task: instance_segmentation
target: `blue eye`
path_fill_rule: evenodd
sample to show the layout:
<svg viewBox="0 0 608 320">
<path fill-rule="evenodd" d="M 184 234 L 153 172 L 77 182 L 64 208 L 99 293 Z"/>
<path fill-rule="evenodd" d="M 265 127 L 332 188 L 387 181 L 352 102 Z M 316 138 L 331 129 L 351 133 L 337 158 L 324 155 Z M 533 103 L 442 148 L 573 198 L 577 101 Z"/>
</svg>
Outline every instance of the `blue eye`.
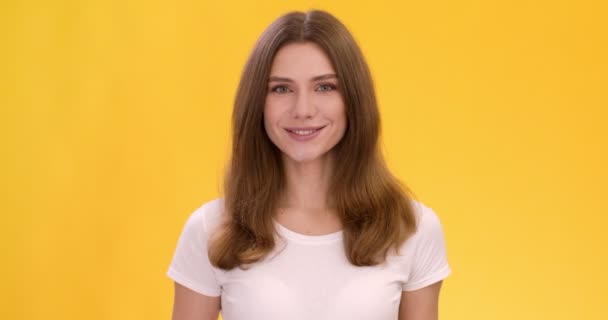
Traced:
<svg viewBox="0 0 608 320">
<path fill-rule="evenodd" d="M 272 92 L 281 93 L 287 92 L 287 87 L 286 87 L 282 85 L 278 85 L 280 86 L 276 86 L 271 89 Z M 284 89 L 286 90 L 281 90 Z"/>
<path fill-rule="evenodd" d="M 322 84 L 318 86 L 318 91 L 323 92 L 327 92 L 335 90 L 338 86 L 331 84 Z M 270 91 L 275 93 L 279 93 L 280 94 L 290 92 L 289 88 L 283 85 L 278 85 L 271 88 Z"/>
<path fill-rule="evenodd" d="M 323 84 L 318 87 L 320 88 L 328 88 L 324 90 L 319 90 L 322 91 L 328 91 L 335 90 L 336 88 L 336 86 L 331 84 Z"/>
</svg>

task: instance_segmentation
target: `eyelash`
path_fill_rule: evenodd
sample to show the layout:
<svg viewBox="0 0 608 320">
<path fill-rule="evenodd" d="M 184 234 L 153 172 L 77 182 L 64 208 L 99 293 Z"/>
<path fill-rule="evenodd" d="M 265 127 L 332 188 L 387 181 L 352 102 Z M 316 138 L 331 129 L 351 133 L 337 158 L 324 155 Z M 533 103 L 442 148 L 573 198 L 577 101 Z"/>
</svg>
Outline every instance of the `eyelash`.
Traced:
<svg viewBox="0 0 608 320">
<path fill-rule="evenodd" d="M 322 84 L 319 86 L 326 86 L 330 88 L 330 90 L 321 91 L 324 92 L 328 92 L 336 90 L 337 86 L 332 84 Z M 286 88 L 286 86 L 282 85 L 278 85 L 271 88 L 271 92 L 272 92 L 276 93 L 281 94 L 286 92 L 277 92 L 276 89 L 279 88 Z"/>
</svg>

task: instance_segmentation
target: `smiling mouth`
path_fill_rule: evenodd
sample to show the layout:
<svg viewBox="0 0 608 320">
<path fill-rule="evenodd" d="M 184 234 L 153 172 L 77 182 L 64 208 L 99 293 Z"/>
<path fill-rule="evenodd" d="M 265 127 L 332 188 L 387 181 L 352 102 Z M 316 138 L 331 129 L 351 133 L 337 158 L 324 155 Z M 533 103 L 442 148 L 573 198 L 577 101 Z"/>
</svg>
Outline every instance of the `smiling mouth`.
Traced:
<svg viewBox="0 0 608 320">
<path fill-rule="evenodd" d="M 304 128 L 300 129 L 292 128 L 285 128 L 285 130 L 291 133 L 301 136 L 308 136 L 313 134 L 319 131 L 325 127 L 324 125 L 323 127 L 315 128 Z"/>
</svg>

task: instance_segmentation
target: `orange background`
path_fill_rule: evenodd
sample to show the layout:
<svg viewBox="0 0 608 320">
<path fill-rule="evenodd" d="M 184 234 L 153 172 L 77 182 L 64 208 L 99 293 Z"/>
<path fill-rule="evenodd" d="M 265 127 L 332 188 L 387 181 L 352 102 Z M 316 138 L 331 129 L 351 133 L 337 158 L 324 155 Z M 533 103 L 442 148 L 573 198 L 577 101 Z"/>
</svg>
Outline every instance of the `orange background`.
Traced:
<svg viewBox="0 0 608 320">
<path fill-rule="evenodd" d="M 272 20 L 289 10 L 319 8 L 331 11 L 351 29 L 368 59 L 376 83 L 383 123 L 383 150 L 392 169 L 442 219 L 453 273 L 444 283 L 440 303 L 440 319 L 587 319 L 608 319 L 607 299 L 607 171 L 608 62 L 606 7 L 603 1 L 432 1 L 428 2 L 274 1 L 57 1 L 4 1 L 0 7 L 1 56 L 0 89 L 2 154 L 2 289 L 0 319 L 169 319 L 173 295 L 172 283 L 165 275 L 179 234 L 188 215 L 202 203 L 219 196 L 223 169 L 228 154 L 230 114 L 239 74 L 257 37 Z"/>
</svg>

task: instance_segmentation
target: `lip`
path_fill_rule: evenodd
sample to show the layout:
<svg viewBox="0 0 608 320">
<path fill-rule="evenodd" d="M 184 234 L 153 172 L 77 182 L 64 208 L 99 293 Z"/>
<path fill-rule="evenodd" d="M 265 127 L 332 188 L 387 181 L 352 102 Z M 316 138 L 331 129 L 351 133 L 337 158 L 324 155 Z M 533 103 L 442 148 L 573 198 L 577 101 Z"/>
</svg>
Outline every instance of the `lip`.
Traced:
<svg viewBox="0 0 608 320">
<path fill-rule="evenodd" d="M 319 127 L 315 127 L 295 128 L 285 128 L 286 131 L 291 138 L 298 141 L 307 141 L 312 139 L 319 135 L 322 130 L 326 126 L 323 126 Z M 299 135 L 289 130 L 316 130 L 316 131 L 308 135 Z"/>
<path fill-rule="evenodd" d="M 317 130 L 322 128 L 326 126 L 318 126 L 314 127 L 289 127 L 283 128 L 289 131 L 304 130 L 304 131 L 309 130 Z"/>
</svg>

